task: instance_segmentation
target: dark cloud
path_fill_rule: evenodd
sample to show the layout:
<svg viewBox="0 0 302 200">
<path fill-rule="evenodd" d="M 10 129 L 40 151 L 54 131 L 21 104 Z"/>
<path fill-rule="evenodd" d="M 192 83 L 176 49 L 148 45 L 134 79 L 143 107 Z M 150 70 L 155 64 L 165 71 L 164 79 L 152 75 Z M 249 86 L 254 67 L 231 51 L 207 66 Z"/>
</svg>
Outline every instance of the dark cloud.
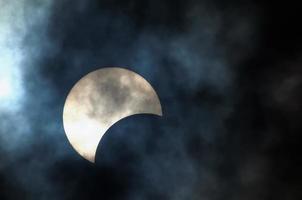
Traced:
<svg viewBox="0 0 302 200">
<path fill-rule="evenodd" d="M 124 1 L 120 0 L 108 1 L 52 1 L 25 0 L 6 3 L 0 1 L 1 8 L 5 3 L 4 12 L 0 12 L 0 60 L 6 60 L 0 66 L 0 77 L 12 77 L 15 94 L 10 98 L 0 98 L 0 199 L 174 199 L 178 200 L 221 199 L 301 199 L 299 156 L 300 145 L 301 119 L 301 35 L 297 30 L 300 18 L 296 6 L 282 5 L 253 1 L 246 3 L 214 1 Z M 103 66 L 121 66 L 138 73 L 151 83 L 161 100 L 164 117 L 137 115 L 122 120 L 108 131 L 98 148 L 96 166 L 82 158 L 73 150 L 64 133 L 62 122 L 63 106 L 68 93 L 74 84 L 86 74 Z"/>
</svg>

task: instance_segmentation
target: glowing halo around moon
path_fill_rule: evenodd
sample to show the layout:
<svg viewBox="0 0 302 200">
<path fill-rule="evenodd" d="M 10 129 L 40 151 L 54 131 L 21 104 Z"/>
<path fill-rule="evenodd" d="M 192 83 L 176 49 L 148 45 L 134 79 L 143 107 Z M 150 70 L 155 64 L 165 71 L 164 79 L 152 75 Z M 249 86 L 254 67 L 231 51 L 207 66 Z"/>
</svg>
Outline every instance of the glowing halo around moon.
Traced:
<svg viewBox="0 0 302 200">
<path fill-rule="evenodd" d="M 118 121 L 128 116 L 136 114 L 152 114 L 162 116 L 162 110 L 159 98 L 151 85 L 142 77 L 136 73 L 123 68 L 113 67 L 108 67 L 97 70 L 90 73 L 85 76 L 76 83 L 69 93 L 66 99 L 63 112 L 63 124 L 66 135 L 70 143 L 77 152 L 83 157 L 91 162 L 95 163 L 95 156 L 98 145 L 102 137 L 110 127 Z"/>
</svg>

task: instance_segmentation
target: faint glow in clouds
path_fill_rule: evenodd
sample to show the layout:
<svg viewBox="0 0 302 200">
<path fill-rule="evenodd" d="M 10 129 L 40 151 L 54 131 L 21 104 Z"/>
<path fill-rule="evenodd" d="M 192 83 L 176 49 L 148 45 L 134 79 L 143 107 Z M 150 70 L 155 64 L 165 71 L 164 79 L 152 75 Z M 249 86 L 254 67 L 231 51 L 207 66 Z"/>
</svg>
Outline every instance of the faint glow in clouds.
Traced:
<svg viewBox="0 0 302 200">
<path fill-rule="evenodd" d="M 19 106 L 19 101 L 23 93 L 22 82 L 22 68 L 21 63 L 23 58 L 22 47 L 22 39 L 24 38 L 25 32 L 24 10 L 22 6 L 24 5 L 24 0 L 18 1 L 13 0 L 11 1 L 0 0 L 1 13 L 0 14 L 0 110 L 16 110 Z"/>
<path fill-rule="evenodd" d="M 19 63 L 18 59 L 22 59 L 20 55 L 16 55 L 16 57 L 10 56 L 8 55 L 11 53 L 9 49 L 1 48 L 0 51 L 1 52 L 0 57 L 0 88 L 0 99 L 1 103 L 16 103 L 16 100 L 20 97 L 23 92 L 22 87 L 22 82 L 21 73 L 19 67 Z M 1 53 L 3 52 L 4 54 Z"/>
<path fill-rule="evenodd" d="M 30 130 L 31 126 L 26 115 L 20 113 L 24 112 L 23 104 L 26 97 L 26 89 L 24 86 L 24 72 L 31 73 L 32 67 L 36 67 L 34 58 L 41 49 L 43 44 L 41 41 L 46 41 L 44 37 L 45 24 L 47 20 L 49 7 L 52 4 L 50 0 L 39 1 L 19 0 L 0 0 L 0 119 L 0 146 L 8 152 L 14 153 L 14 150 L 22 145 L 27 145 L 28 138 L 32 133 Z M 24 42 L 29 34 L 33 39 L 25 45 Z M 30 63 L 30 65 L 26 65 L 26 63 Z"/>
</svg>

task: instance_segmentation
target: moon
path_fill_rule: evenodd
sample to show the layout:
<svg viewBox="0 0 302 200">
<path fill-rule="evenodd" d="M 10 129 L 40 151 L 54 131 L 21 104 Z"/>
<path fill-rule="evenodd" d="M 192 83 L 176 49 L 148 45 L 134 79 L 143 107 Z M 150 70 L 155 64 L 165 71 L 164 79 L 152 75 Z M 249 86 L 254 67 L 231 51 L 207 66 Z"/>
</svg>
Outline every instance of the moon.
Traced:
<svg viewBox="0 0 302 200">
<path fill-rule="evenodd" d="M 90 162 L 94 163 L 97 147 L 102 137 L 111 126 L 123 118 L 136 114 L 152 114 L 162 116 L 162 110 L 159 98 L 152 86 L 141 76 L 134 72 L 123 68 L 115 67 L 108 67 L 99 69 L 88 74 L 83 77 L 73 86 L 66 99 L 63 111 L 63 124 L 66 135 L 71 145 L 79 154 Z"/>
</svg>

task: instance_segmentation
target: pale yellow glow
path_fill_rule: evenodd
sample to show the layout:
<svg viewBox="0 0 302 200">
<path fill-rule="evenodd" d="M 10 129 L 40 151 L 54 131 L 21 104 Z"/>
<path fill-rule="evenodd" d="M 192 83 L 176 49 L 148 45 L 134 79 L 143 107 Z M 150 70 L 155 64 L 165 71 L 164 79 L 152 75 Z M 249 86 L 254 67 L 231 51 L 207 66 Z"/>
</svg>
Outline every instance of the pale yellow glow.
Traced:
<svg viewBox="0 0 302 200">
<path fill-rule="evenodd" d="M 70 92 L 66 100 L 63 113 L 63 120 L 65 132 L 71 144 L 78 153 L 86 159 L 92 162 L 95 162 L 95 156 L 98 145 L 102 137 L 109 128 L 115 123 L 121 119 L 131 115 L 143 113 L 149 114 L 162 115 L 162 111 L 159 99 L 156 93 L 150 84 L 143 78 L 139 75 L 131 71 L 121 68 L 111 67 L 113 68 L 103 68 L 90 73 L 77 82 Z"/>
</svg>

